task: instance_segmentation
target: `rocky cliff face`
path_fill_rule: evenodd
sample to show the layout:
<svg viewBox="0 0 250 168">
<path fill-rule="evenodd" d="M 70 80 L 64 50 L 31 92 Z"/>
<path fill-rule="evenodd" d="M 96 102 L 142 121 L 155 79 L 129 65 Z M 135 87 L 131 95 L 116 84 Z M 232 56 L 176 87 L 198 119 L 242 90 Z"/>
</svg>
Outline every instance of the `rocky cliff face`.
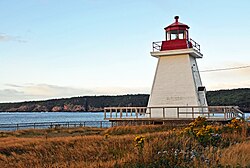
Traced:
<svg viewBox="0 0 250 168">
<path fill-rule="evenodd" d="M 12 112 L 19 112 L 32 111 L 33 107 L 25 105 L 15 108 L 11 108 L 7 110 L 9 111 Z"/>
<path fill-rule="evenodd" d="M 31 106 L 27 105 L 23 105 L 19 107 L 14 108 L 10 108 L 4 111 L 13 112 L 43 112 L 47 111 L 56 112 L 60 112 L 65 111 L 70 112 L 74 112 L 87 111 L 85 110 L 86 108 L 82 105 L 78 105 L 66 104 L 62 106 L 53 106 L 50 111 L 50 109 L 48 107 L 40 105 Z M 92 111 L 101 111 L 104 109 L 102 108 L 97 108 L 91 107 L 93 108 L 89 108 L 91 112 Z"/>
<path fill-rule="evenodd" d="M 52 106 L 51 109 L 45 106 L 39 105 L 24 105 L 17 107 L 10 108 L 5 110 L 5 111 L 12 112 L 43 112 L 47 111 L 56 112 L 63 112 L 61 111 L 70 112 L 82 112 L 86 111 L 93 112 L 103 111 L 104 109 L 104 107 L 100 107 L 88 106 L 87 108 L 82 105 L 65 104 L 61 106 Z"/>
</svg>

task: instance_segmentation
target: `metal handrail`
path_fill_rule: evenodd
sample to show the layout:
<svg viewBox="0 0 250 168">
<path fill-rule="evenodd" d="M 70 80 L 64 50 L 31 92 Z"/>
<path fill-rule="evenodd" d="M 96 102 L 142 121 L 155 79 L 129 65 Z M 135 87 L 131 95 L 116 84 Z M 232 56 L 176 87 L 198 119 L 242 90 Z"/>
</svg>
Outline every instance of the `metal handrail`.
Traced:
<svg viewBox="0 0 250 168">
<path fill-rule="evenodd" d="M 190 41 L 194 49 L 195 49 L 200 52 L 200 46 L 197 42 L 190 38 Z"/>
<path fill-rule="evenodd" d="M 190 38 L 189 41 L 187 38 L 187 41 L 188 45 L 190 42 L 192 45 L 192 46 L 191 49 L 192 48 L 198 51 L 199 53 L 200 51 L 200 44 L 197 43 L 197 42 Z M 154 42 L 152 43 L 153 51 L 153 52 L 157 51 L 161 51 L 162 41 L 156 41 L 158 42 Z M 190 49 L 190 45 L 189 47 Z"/>
<path fill-rule="evenodd" d="M 153 52 L 158 51 L 162 50 L 161 49 L 162 41 L 156 41 L 158 42 L 153 42 L 152 44 L 153 48 Z"/>
</svg>

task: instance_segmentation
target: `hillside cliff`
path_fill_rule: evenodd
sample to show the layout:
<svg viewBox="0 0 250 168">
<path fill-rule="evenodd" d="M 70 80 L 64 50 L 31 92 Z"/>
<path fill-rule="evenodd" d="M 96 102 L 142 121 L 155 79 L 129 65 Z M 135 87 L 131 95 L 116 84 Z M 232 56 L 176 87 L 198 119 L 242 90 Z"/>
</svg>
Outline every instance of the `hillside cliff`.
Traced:
<svg viewBox="0 0 250 168">
<path fill-rule="evenodd" d="M 12 103 L 0 103 L 0 111 L 17 112 L 27 112 L 25 111 L 32 112 L 47 111 L 56 112 L 63 111 L 74 112 L 87 111 L 92 112 L 103 111 L 104 107 L 128 106 L 146 106 L 148 101 L 149 95 L 143 94 L 140 94 L 136 95 L 132 95 L 110 96 L 90 96 L 76 97 L 70 98 L 54 99 L 42 101 L 32 101 L 28 102 Z"/>
<path fill-rule="evenodd" d="M 40 101 L 35 101 L 15 103 L 0 103 L 0 111 L 5 112 L 3 111 L 14 112 L 35 112 L 46 111 L 57 112 L 61 111 L 78 112 L 85 112 L 87 111 L 92 112 L 103 111 L 103 107 L 136 106 L 140 106 L 142 107 L 147 106 L 149 95 L 145 94 L 138 94 L 136 95 L 131 95 L 109 96 L 89 96 L 77 97 L 69 98 L 55 99 Z M 242 111 L 250 111 L 250 89 L 246 88 L 246 89 L 221 90 L 215 91 L 207 91 L 207 98 L 208 104 L 212 106 L 217 105 L 219 106 L 224 105 L 228 105 L 239 106 Z"/>
</svg>

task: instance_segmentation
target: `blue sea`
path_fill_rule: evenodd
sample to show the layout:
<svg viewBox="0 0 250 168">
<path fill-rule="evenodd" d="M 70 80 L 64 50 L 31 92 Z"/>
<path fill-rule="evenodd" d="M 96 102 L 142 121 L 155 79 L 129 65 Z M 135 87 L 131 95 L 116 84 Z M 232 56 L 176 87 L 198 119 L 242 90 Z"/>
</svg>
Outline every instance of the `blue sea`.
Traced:
<svg viewBox="0 0 250 168">
<path fill-rule="evenodd" d="M 0 124 L 10 124 L 25 123 L 29 123 L 48 122 L 63 122 L 82 121 L 104 121 L 104 113 L 102 112 L 54 112 L 0 112 Z"/>
<path fill-rule="evenodd" d="M 104 113 L 102 112 L 94 112 L 96 113 L 90 112 L 0 112 L 0 130 L 8 130 L 8 131 L 20 129 L 37 128 L 45 128 L 58 126 L 69 127 L 80 126 L 101 127 L 110 127 L 111 125 L 109 121 L 104 122 Z"/>
</svg>

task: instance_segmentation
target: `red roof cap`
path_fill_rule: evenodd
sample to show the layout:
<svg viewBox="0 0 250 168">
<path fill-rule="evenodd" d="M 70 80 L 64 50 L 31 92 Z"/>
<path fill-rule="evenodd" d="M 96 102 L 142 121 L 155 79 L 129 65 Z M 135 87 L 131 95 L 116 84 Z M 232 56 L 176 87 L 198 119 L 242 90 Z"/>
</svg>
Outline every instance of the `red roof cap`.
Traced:
<svg viewBox="0 0 250 168">
<path fill-rule="evenodd" d="M 184 30 L 189 29 L 189 26 L 185 24 L 181 23 L 178 21 L 179 17 L 180 16 L 176 16 L 174 17 L 175 21 L 175 22 L 168 26 L 164 28 L 166 31 L 175 30 Z"/>
</svg>

